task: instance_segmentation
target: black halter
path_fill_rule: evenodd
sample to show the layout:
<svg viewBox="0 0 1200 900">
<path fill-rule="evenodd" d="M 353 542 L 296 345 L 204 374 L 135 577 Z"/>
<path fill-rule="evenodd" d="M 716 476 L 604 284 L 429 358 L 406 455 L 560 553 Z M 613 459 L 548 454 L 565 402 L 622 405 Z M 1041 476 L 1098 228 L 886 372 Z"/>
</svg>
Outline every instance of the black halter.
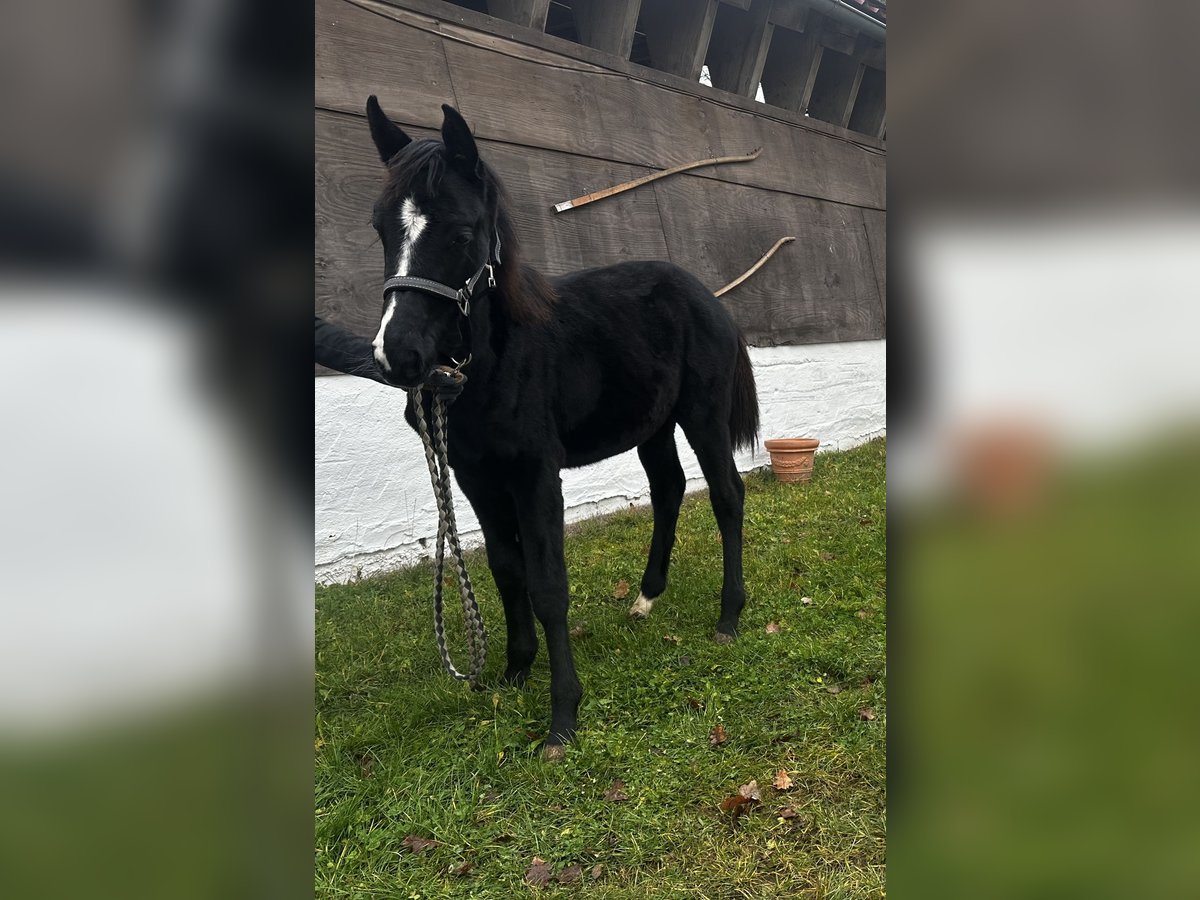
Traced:
<svg viewBox="0 0 1200 900">
<path fill-rule="evenodd" d="M 476 296 L 476 290 L 483 278 L 485 271 L 487 275 L 486 288 L 494 288 L 496 284 L 493 267 L 501 264 L 500 254 L 501 244 L 498 227 L 494 239 L 494 250 L 490 250 L 489 255 L 483 264 L 466 282 L 463 287 L 457 289 L 433 280 L 411 276 L 391 276 L 384 282 L 383 290 L 385 299 L 390 291 L 397 289 L 413 290 L 455 301 L 462 316 L 466 319 L 470 314 L 471 302 Z"/>
</svg>

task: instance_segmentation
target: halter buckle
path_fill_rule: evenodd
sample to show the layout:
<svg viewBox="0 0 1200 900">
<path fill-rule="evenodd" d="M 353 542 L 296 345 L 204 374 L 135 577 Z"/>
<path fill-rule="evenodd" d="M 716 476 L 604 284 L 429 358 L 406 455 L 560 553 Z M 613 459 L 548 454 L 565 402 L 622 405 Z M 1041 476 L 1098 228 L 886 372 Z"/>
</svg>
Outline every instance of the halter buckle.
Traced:
<svg viewBox="0 0 1200 900">
<path fill-rule="evenodd" d="M 470 303 L 470 297 L 467 291 L 460 289 L 457 293 L 457 305 L 460 312 L 464 317 L 469 317 L 471 304 Z"/>
<path fill-rule="evenodd" d="M 495 288 L 497 284 L 494 274 L 494 271 L 491 262 L 485 263 L 485 265 L 488 275 L 488 288 Z"/>
</svg>

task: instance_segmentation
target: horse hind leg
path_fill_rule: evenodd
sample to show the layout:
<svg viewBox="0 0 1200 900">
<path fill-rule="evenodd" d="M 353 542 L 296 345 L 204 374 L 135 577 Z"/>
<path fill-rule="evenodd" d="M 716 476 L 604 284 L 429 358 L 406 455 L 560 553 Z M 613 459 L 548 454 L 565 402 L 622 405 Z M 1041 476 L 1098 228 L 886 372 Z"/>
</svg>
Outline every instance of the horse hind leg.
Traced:
<svg viewBox="0 0 1200 900">
<path fill-rule="evenodd" d="M 684 430 L 695 452 L 709 487 L 711 504 L 721 534 L 723 550 L 723 583 L 720 614 L 714 637 L 719 643 L 729 643 L 736 635 L 740 615 L 745 603 L 745 595 L 742 560 L 744 501 L 745 487 L 733 459 L 732 441 L 728 428 L 702 424 L 690 428 L 684 422 Z"/>
<path fill-rule="evenodd" d="M 638 455 L 649 480 L 654 523 L 652 540 L 638 598 L 629 610 L 630 618 L 648 618 L 656 599 L 666 590 L 671 552 L 674 544 L 677 521 L 686 483 L 685 475 L 679 461 L 674 435 L 674 422 L 668 422 L 662 429 L 638 448 Z"/>
</svg>

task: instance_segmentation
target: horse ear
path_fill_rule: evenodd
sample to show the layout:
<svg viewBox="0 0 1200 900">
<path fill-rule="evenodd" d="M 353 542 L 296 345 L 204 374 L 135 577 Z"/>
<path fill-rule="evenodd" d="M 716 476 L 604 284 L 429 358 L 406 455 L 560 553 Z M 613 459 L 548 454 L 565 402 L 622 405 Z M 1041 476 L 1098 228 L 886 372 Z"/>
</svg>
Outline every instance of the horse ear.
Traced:
<svg viewBox="0 0 1200 900">
<path fill-rule="evenodd" d="M 385 164 L 397 153 L 411 142 L 411 138 L 398 126 L 392 122 L 382 110 L 375 94 L 368 97 L 366 109 L 371 135 L 381 159 Z"/>
<path fill-rule="evenodd" d="M 442 136 L 451 163 L 460 173 L 473 178 L 478 176 L 477 168 L 479 161 L 478 152 L 475 141 L 469 127 L 459 112 L 449 105 L 442 104 L 444 119 L 442 129 Z"/>
</svg>

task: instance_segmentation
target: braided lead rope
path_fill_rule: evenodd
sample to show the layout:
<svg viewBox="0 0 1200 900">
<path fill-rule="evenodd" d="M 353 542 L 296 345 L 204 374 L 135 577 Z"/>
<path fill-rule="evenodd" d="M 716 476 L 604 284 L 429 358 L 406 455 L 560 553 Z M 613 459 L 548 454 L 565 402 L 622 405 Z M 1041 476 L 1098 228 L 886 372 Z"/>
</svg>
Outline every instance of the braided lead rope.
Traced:
<svg viewBox="0 0 1200 900">
<path fill-rule="evenodd" d="M 487 637 L 482 617 L 467 572 L 458 538 L 448 464 L 445 419 L 446 401 L 435 392 L 431 392 L 431 406 L 434 423 L 432 434 L 427 424 L 421 387 L 410 390 L 419 433 L 425 453 L 439 518 L 435 560 L 434 613 L 435 635 L 443 665 L 454 679 L 465 680 L 474 685 L 482 674 L 486 660 Z M 443 593 L 445 550 L 448 541 L 453 556 L 463 610 L 470 663 L 469 671 L 464 675 L 454 666 L 447 647 L 445 634 Z"/>
<path fill-rule="evenodd" d="M 433 440 L 438 459 L 447 516 L 446 536 L 453 556 L 466 628 L 466 632 L 471 660 L 472 682 L 482 673 L 486 658 L 487 638 L 482 618 L 465 565 L 464 556 L 459 543 L 453 503 L 451 472 L 448 461 L 448 431 L 444 417 L 449 402 L 435 394 L 433 406 L 434 423 Z"/>
</svg>

